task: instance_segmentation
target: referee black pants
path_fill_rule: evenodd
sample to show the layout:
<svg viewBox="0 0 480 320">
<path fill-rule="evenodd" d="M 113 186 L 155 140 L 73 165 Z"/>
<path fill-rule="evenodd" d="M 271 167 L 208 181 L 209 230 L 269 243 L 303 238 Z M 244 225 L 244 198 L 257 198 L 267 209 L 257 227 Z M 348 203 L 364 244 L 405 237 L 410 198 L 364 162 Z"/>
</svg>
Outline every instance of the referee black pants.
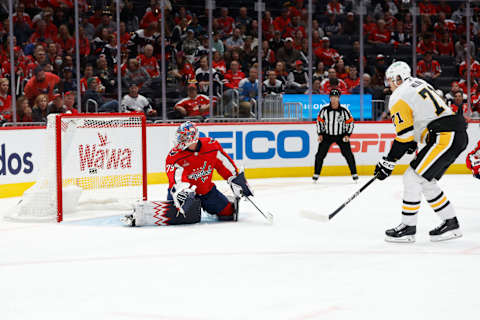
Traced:
<svg viewBox="0 0 480 320">
<path fill-rule="evenodd" d="M 324 160 L 327 154 L 330 147 L 335 142 L 340 148 L 342 156 L 345 158 L 349 167 L 351 174 L 357 174 L 355 159 L 351 149 L 350 142 L 343 142 L 343 136 L 323 135 L 323 140 L 319 144 L 318 150 L 315 157 L 315 163 L 314 174 L 320 175 Z"/>
</svg>

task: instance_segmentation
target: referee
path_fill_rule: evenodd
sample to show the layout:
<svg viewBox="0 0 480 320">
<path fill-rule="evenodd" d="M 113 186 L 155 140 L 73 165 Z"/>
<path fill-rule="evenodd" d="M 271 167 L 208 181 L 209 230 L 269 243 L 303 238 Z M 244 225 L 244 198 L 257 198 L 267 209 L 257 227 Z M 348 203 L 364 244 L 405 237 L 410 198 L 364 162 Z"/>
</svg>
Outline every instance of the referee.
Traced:
<svg viewBox="0 0 480 320">
<path fill-rule="evenodd" d="M 348 109 L 344 106 L 340 105 L 340 91 L 336 89 L 332 89 L 329 94 L 330 104 L 323 107 L 320 111 L 317 118 L 317 130 L 319 145 L 315 158 L 315 163 L 314 174 L 312 178 L 315 182 L 318 180 L 324 160 L 332 143 L 336 143 L 340 148 L 342 156 L 346 159 L 347 162 L 354 181 L 358 180 L 357 171 L 355 161 L 350 144 L 350 135 L 352 134 L 354 126 L 353 122 L 354 120 Z"/>
</svg>

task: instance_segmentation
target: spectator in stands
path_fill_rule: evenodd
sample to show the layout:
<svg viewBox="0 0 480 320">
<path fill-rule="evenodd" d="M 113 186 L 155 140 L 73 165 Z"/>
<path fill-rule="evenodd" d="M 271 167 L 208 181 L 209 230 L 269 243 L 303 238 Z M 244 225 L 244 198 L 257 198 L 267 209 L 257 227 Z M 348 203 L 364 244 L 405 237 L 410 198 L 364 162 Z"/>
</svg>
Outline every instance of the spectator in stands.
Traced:
<svg viewBox="0 0 480 320">
<path fill-rule="evenodd" d="M 277 78 L 277 79 L 281 81 L 285 87 L 287 87 L 286 86 L 288 82 L 288 74 L 289 74 L 286 69 L 286 65 L 285 62 L 281 61 L 278 61 L 276 64 L 275 71 Z"/>
<path fill-rule="evenodd" d="M 271 70 L 267 72 L 267 78 L 263 83 L 263 87 L 262 91 L 264 95 L 264 96 L 269 95 L 274 95 L 283 94 L 285 91 L 285 87 L 282 81 L 278 80 L 277 77 L 275 70 Z"/>
<path fill-rule="evenodd" d="M 17 100 L 17 121 L 20 122 L 33 122 L 32 115 L 32 110 L 29 104 L 28 99 L 24 96 L 20 96 Z"/>
<path fill-rule="evenodd" d="M 48 95 L 44 94 L 39 94 L 34 100 L 34 104 L 32 108 L 32 121 L 35 122 L 46 122 L 47 117 L 48 113 L 47 114 L 48 100 Z"/>
<path fill-rule="evenodd" d="M 102 29 L 107 29 L 110 35 L 111 34 L 116 31 L 116 23 L 113 22 L 111 18 L 111 13 L 108 11 L 103 11 L 102 14 L 101 22 L 100 24 L 96 26 L 96 32 L 98 33 L 103 32 Z"/>
<path fill-rule="evenodd" d="M 325 22 L 322 26 L 322 28 L 324 31 L 326 36 L 331 37 L 342 33 L 342 25 L 340 21 L 338 20 L 336 15 L 332 13 L 333 14 L 328 14 L 327 20 Z"/>
<path fill-rule="evenodd" d="M 263 47 L 262 54 L 263 58 L 262 63 L 264 69 L 270 69 L 274 68 L 276 63 L 276 59 L 274 51 L 269 48 L 269 42 L 265 40 L 264 40 L 262 44 L 262 49 Z"/>
<path fill-rule="evenodd" d="M 129 88 L 129 93 L 122 98 L 121 105 L 121 112 L 143 112 L 149 116 L 156 116 L 157 112 L 152 107 L 149 100 L 144 96 L 139 94 L 139 87 L 134 83 L 132 83 Z"/>
<path fill-rule="evenodd" d="M 279 31 L 283 36 L 283 34 L 286 29 L 286 28 L 290 22 L 290 18 L 288 17 L 289 13 L 289 11 L 287 8 L 283 8 L 281 12 L 281 15 L 275 18 L 273 23 L 275 31 Z"/>
<path fill-rule="evenodd" d="M 467 115 L 468 111 L 468 104 L 464 101 L 463 97 L 463 93 L 464 92 L 458 91 L 454 94 L 454 98 L 450 106 L 455 113 L 459 113 L 464 115 L 465 116 Z"/>
<path fill-rule="evenodd" d="M 226 65 L 222 54 L 218 51 L 216 51 L 213 53 L 212 66 L 215 70 L 219 72 L 223 75 L 226 73 Z"/>
<path fill-rule="evenodd" d="M 358 71 L 356 66 L 353 65 L 349 67 L 348 77 L 345 79 L 344 80 L 347 87 L 348 92 L 351 93 L 354 88 L 360 85 L 360 79 L 358 75 Z"/>
<path fill-rule="evenodd" d="M 337 75 L 338 78 L 344 80 L 348 77 L 348 71 L 345 67 L 345 65 L 344 60 L 340 57 L 336 63 L 335 64 L 335 68 Z"/>
<path fill-rule="evenodd" d="M 236 19 L 236 26 L 244 25 L 248 28 L 250 25 L 252 21 L 252 19 L 248 14 L 247 7 L 241 7 L 239 10 L 239 15 Z"/>
<path fill-rule="evenodd" d="M 238 94 L 239 85 L 240 81 L 245 78 L 245 74 L 240 70 L 240 66 L 238 61 L 232 61 L 230 65 L 230 70 L 228 70 L 224 76 L 224 80 L 225 84 L 224 85 L 225 89 L 224 94 L 224 103 L 226 107 L 226 113 L 231 116 L 234 108 L 238 108 L 238 98 L 239 92 Z"/>
<path fill-rule="evenodd" d="M 412 41 L 412 37 L 411 34 L 407 33 L 405 30 L 403 21 L 399 20 L 395 25 L 394 30 L 391 34 L 391 42 L 395 47 L 402 46 L 411 46 Z"/>
<path fill-rule="evenodd" d="M 228 38 L 225 42 L 226 49 L 230 51 L 237 48 L 242 48 L 244 45 L 244 41 L 242 37 L 241 36 L 241 31 L 239 28 L 235 28 L 231 37 Z"/>
<path fill-rule="evenodd" d="M 426 51 L 423 59 L 417 63 L 417 73 L 418 77 L 423 79 L 431 84 L 436 87 L 436 80 L 441 74 L 441 68 L 439 63 L 437 60 L 433 60 L 432 57 L 433 51 Z"/>
<path fill-rule="evenodd" d="M 109 68 L 105 54 L 100 54 L 97 60 L 97 63 L 95 73 L 100 81 L 102 86 L 104 89 L 103 91 L 104 93 L 112 95 L 117 84 L 117 79 L 111 68 Z"/>
<path fill-rule="evenodd" d="M 225 50 L 225 48 L 223 42 L 220 38 L 220 34 L 217 32 L 215 32 L 213 38 L 213 45 L 212 47 L 214 51 L 220 53 L 218 54 L 223 55 Z"/>
<path fill-rule="evenodd" d="M 180 83 L 185 86 L 192 80 L 195 78 L 195 71 L 192 65 L 186 58 L 183 52 L 181 51 L 176 54 L 176 66 L 174 66 L 174 68 L 171 72 Z"/>
<path fill-rule="evenodd" d="M 445 95 L 445 99 L 448 105 L 449 105 L 454 102 L 453 101 L 457 92 L 462 92 L 463 97 L 463 101 L 466 102 L 468 97 L 466 93 L 465 94 L 459 85 L 460 84 L 456 81 L 452 82 L 450 91 Z"/>
<path fill-rule="evenodd" d="M 76 96 L 74 91 L 66 91 L 64 95 L 64 105 L 63 107 L 65 111 L 65 113 L 73 114 L 77 114 L 78 112 L 78 110 L 75 104 L 76 104 Z"/>
<path fill-rule="evenodd" d="M 80 90 L 81 94 L 84 94 L 88 88 L 87 82 L 89 78 L 94 77 L 99 85 L 100 86 L 101 84 L 101 82 L 99 78 L 94 76 L 94 72 L 93 65 L 89 64 L 87 64 L 84 69 L 84 77 L 80 79 Z M 104 87 L 99 87 L 100 92 L 103 92 L 105 88 Z"/>
<path fill-rule="evenodd" d="M 301 59 L 301 56 L 298 50 L 294 49 L 293 44 L 293 40 L 290 36 L 285 39 L 284 47 L 282 47 L 278 50 L 277 55 L 277 60 L 279 61 L 283 61 L 285 62 L 287 67 L 290 68 L 294 68 L 294 64 L 296 61 Z"/>
<path fill-rule="evenodd" d="M 318 79 L 317 79 L 312 82 L 312 94 L 323 94 L 322 86 L 321 85 L 321 81 Z"/>
<path fill-rule="evenodd" d="M 33 24 L 29 15 L 25 11 L 25 7 L 23 3 L 19 3 L 16 8 L 16 12 L 13 15 L 13 19 L 14 27 L 13 25 L 14 35 L 17 39 L 19 45 L 23 45 L 26 44 L 30 35 L 33 31 Z"/>
<path fill-rule="evenodd" d="M 76 79 L 73 78 L 73 70 L 69 67 L 65 67 L 63 70 L 63 77 L 60 82 L 58 86 L 60 92 L 75 91 L 76 91 L 77 87 L 77 83 Z"/>
<path fill-rule="evenodd" d="M 155 22 L 159 24 L 161 23 L 161 10 L 160 3 L 159 1 L 155 1 L 150 8 L 145 14 L 140 21 L 140 26 L 141 28 L 145 28 L 149 26 L 150 24 Z"/>
<path fill-rule="evenodd" d="M 343 24 L 342 33 L 349 36 L 354 36 L 358 34 L 358 21 L 356 21 L 353 12 L 348 12 L 345 20 Z"/>
<path fill-rule="evenodd" d="M 53 99 L 54 94 L 54 90 L 57 86 L 61 79 L 56 75 L 49 72 L 45 72 L 42 67 L 38 66 L 34 71 L 34 75 L 27 83 L 24 89 L 25 94 L 30 101 L 33 101 L 40 94 L 46 94 Z"/>
<path fill-rule="evenodd" d="M 195 72 L 195 78 L 197 82 L 197 89 L 198 93 L 209 96 L 209 82 L 210 72 L 208 66 L 208 56 L 202 56 L 199 61 L 200 66 Z M 223 78 L 222 74 L 216 70 L 212 68 L 211 73 L 212 71 L 212 95 L 218 97 L 220 96 L 221 89 Z"/>
<path fill-rule="evenodd" d="M 92 40 L 91 44 L 92 46 L 92 50 L 95 55 L 97 55 L 103 52 L 104 52 L 105 48 L 109 42 L 110 35 L 111 35 L 110 31 L 106 28 L 102 28 L 99 32 L 96 33 L 99 35 Z"/>
<path fill-rule="evenodd" d="M 288 81 L 287 88 L 290 93 L 305 93 L 308 88 L 308 76 L 307 72 L 303 68 L 303 63 L 300 59 L 295 62 L 295 69 L 290 72 L 287 79 Z"/>
<path fill-rule="evenodd" d="M 184 117 L 196 117 L 200 116 L 204 117 L 209 115 L 209 106 L 210 102 L 207 96 L 197 94 L 197 89 L 195 83 L 190 83 L 187 90 L 188 96 L 180 101 L 173 107 L 178 112 Z"/>
<path fill-rule="evenodd" d="M 348 92 L 347 87 L 344 81 L 340 79 L 337 78 L 337 74 L 335 69 L 333 68 L 329 68 L 328 71 L 328 78 L 323 80 L 321 84 L 322 90 L 324 94 L 329 94 L 332 89 L 336 89 L 340 90 L 342 94 L 347 94 Z"/>
<path fill-rule="evenodd" d="M 373 96 L 378 96 L 376 91 L 371 85 L 371 77 L 368 73 L 364 73 L 363 78 L 364 94 L 370 94 Z M 360 94 L 360 82 L 356 87 L 351 90 L 352 93 L 355 94 Z"/>
<path fill-rule="evenodd" d="M 69 54 L 73 54 L 75 47 L 71 46 L 72 42 L 74 43 L 73 39 L 69 32 L 67 25 L 63 24 L 58 28 L 59 32 L 56 44 L 66 53 Z M 57 54 L 57 52 L 54 53 Z"/>
<path fill-rule="evenodd" d="M 128 64 L 123 81 L 127 88 L 132 84 L 136 84 L 140 89 L 146 90 L 150 89 L 151 79 L 150 75 L 144 68 L 140 66 L 139 61 L 135 59 L 129 59 Z"/>
<path fill-rule="evenodd" d="M 158 26 L 154 21 L 144 29 L 141 29 L 134 32 L 130 39 L 128 43 L 128 48 L 130 57 L 135 57 L 142 53 L 142 49 L 148 44 L 155 45 L 157 39 L 159 35 L 156 31 Z M 182 21 L 181 25 L 176 25 L 172 32 L 170 40 L 171 45 L 175 47 L 186 37 L 186 22 Z"/>
<path fill-rule="evenodd" d="M 225 38 L 231 35 L 235 27 L 235 22 L 233 18 L 228 15 L 229 11 L 228 12 L 228 8 L 224 7 L 222 8 L 221 9 L 221 17 L 217 19 L 217 22 L 220 27 L 220 32 L 222 36 L 222 38 Z"/>
<path fill-rule="evenodd" d="M 255 107 L 258 94 L 258 72 L 256 68 L 252 67 L 249 71 L 249 77 L 242 79 L 239 83 L 239 112 L 240 116 L 244 116 L 249 117 L 250 113 Z"/>
<path fill-rule="evenodd" d="M 389 44 L 391 39 L 391 35 L 390 31 L 385 28 L 385 22 L 382 18 L 377 21 L 377 27 L 373 30 L 368 38 L 368 43 L 377 45 L 381 44 L 386 45 L 384 44 Z"/>
<path fill-rule="evenodd" d="M 431 51 L 436 54 L 437 54 L 436 43 L 433 38 L 433 35 L 428 32 L 423 35 L 422 40 L 419 41 L 417 47 L 416 52 L 421 55 L 424 55 L 427 51 Z"/>
<path fill-rule="evenodd" d="M 299 24 L 299 17 L 297 16 L 292 16 L 290 22 L 287 26 L 284 35 L 285 37 L 289 37 L 296 38 L 299 31 L 303 39 L 304 37 L 305 39 L 306 35 L 305 28 Z"/>
<path fill-rule="evenodd" d="M 314 51 L 315 56 L 324 63 L 325 66 L 329 67 L 333 65 L 339 58 L 340 56 L 338 52 L 334 49 L 330 47 L 330 40 L 328 37 L 324 37 L 323 39 L 322 37 L 323 42 L 322 46 L 318 48 L 318 49 Z"/>
<path fill-rule="evenodd" d="M 318 61 L 317 64 L 316 68 L 312 76 L 312 81 L 318 80 L 322 81 L 328 77 L 328 73 L 325 69 L 325 67 L 323 61 Z"/>
<path fill-rule="evenodd" d="M 108 101 L 100 94 L 99 89 L 99 85 L 97 79 L 92 77 L 87 80 L 87 90 L 85 94 L 85 103 L 88 103 L 88 100 L 93 100 L 97 104 L 99 112 L 118 112 L 118 101 L 114 100 Z M 87 112 L 92 112 L 95 110 L 91 110 L 87 108 Z M 130 60 L 135 60 L 134 58 Z"/>
<path fill-rule="evenodd" d="M 11 121 L 12 119 L 12 112 L 13 114 L 12 105 L 12 98 L 10 94 L 9 96 L 9 80 L 5 78 L 0 78 L 0 123 L 3 123 L 5 121 Z"/>
<path fill-rule="evenodd" d="M 64 113 L 65 111 L 63 107 L 63 98 L 61 94 L 58 93 L 54 95 L 53 100 L 48 103 L 47 108 L 47 114 L 58 113 Z"/>
<path fill-rule="evenodd" d="M 437 42 L 437 46 L 438 54 L 441 55 L 450 56 L 454 56 L 454 47 L 452 39 L 449 34 L 448 32 L 443 32 L 441 35 L 440 41 Z"/>
<path fill-rule="evenodd" d="M 42 42 L 44 43 L 47 40 L 56 41 L 57 39 L 57 32 L 55 27 L 55 29 L 47 28 L 47 23 L 43 20 L 39 20 L 36 24 L 35 32 L 31 35 L 30 40 L 31 43 Z"/>
<path fill-rule="evenodd" d="M 182 43 L 181 50 L 186 54 L 184 55 L 190 56 L 194 55 L 197 49 L 201 44 L 199 40 L 195 37 L 195 32 L 191 29 L 187 29 L 187 35 L 185 39 L 184 39 Z"/>
<path fill-rule="evenodd" d="M 275 30 L 273 36 L 269 41 L 269 48 L 271 48 L 274 52 L 277 56 L 278 54 L 278 50 L 284 46 L 284 42 L 282 39 L 281 35 L 281 31 L 277 30 Z"/>
<path fill-rule="evenodd" d="M 148 44 L 144 46 L 144 54 L 138 55 L 137 59 L 139 62 L 141 67 L 142 67 L 147 71 L 151 78 L 156 78 L 160 76 L 160 68 L 157 59 L 153 56 L 154 48 L 152 45 Z"/>
</svg>

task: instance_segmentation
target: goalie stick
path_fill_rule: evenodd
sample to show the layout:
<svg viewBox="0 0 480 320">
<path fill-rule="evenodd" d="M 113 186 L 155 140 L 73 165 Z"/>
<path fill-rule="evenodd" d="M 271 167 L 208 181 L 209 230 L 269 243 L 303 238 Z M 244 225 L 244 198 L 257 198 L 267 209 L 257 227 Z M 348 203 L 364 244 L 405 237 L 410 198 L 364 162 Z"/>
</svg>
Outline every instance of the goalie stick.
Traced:
<svg viewBox="0 0 480 320">
<path fill-rule="evenodd" d="M 260 213 L 271 223 L 273 223 L 273 218 L 274 218 L 272 214 L 271 213 L 262 211 L 255 203 L 250 197 L 245 196 L 245 197 Z"/>
<path fill-rule="evenodd" d="M 313 211 L 304 209 L 300 211 L 300 214 L 307 218 L 314 220 L 325 222 L 330 220 L 336 215 L 346 206 L 362 192 L 372 183 L 377 179 L 376 175 L 373 177 L 358 190 L 351 196 L 339 207 L 333 212 L 327 216 L 323 215 L 320 215 Z"/>
</svg>

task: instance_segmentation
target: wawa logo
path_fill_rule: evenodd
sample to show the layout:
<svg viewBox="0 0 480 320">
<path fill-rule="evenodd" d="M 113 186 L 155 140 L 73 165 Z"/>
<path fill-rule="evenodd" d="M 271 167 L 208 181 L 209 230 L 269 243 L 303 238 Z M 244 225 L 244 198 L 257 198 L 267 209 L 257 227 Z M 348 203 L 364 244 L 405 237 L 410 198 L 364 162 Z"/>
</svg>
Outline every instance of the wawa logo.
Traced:
<svg viewBox="0 0 480 320">
<path fill-rule="evenodd" d="M 129 148 L 121 148 L 123 147 L 114 148 L 110 147 L 110 141 L 108 140 L 108 136 L 98 132 L 97 135 L 99 140 L 99 144 L 81 144 L 78 146 L 80 169 L 82 172 L 88 169 L 89 172 L 95 174 L 100 169 L 127 169 L 132 167 L 132 150 Z"/>
<path fill-rule="evenodd" d="M 207 178 L 211 175 L 212 171 L 213 171 L 211 166 L 210 164 L 206 169 L 207 161 L 204 161 L 203 167 L 198 168 L 193 170 L 193 173 L 192 173 L 187 177 L 191 180 L 196 180 L 200 179 L 203 181 L 201 182 L 205 182 Z"/>
</svg>

